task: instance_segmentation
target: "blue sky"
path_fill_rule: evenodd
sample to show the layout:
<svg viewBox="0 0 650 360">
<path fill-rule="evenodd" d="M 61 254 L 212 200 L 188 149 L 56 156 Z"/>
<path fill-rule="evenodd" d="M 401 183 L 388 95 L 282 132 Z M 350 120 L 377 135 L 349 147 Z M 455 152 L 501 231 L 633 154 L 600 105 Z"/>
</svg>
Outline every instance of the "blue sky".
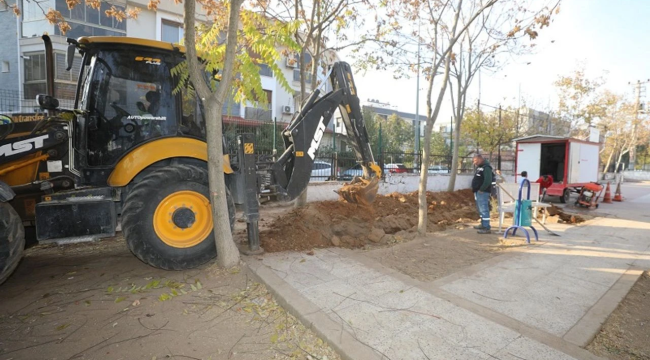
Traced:
<svg viewBox="0 0 650 360">
<path fill-rule="evenodd" d="M 552 82 L 562 75 L 570 75 L 577 67 L 579 62 L 584 62 L 588 76 L 600 76 L 607 70 L 606 87 L 611 90 L 631 96 L 633 89 L 628 83 L 650 79 L 650 0 L 564 0 L 561 11 L 550 27 L 541 31 L 535 54 L 512 59 L 502 70 L 494 74 L 481 73 L 481 102 L 493 105 L 514 106 L 518 104 L 520 87 L 522 102 L 526 101 L 534 107 L 542 108 L 555 105 L 557 94 Z M 370 72 L 364 75 L 358 72 L 355 78 L 362 101 L 371 98 L 388 102 L 400 111 L 416 112 L 416 79 L 394 80 L 390 73 Z M 467 103 L 475 103 L 479 93 L 479 83 L 477 78 L 472 85 Z M 446 99 L 438 123 L 447 122 L 450 116 L 450 102 Z M 425 91 L 420 90 L 420 115 L 426 111 Z M 424 79 L 421 77 L 420 88 L 425 88 Z"/>
</svg>

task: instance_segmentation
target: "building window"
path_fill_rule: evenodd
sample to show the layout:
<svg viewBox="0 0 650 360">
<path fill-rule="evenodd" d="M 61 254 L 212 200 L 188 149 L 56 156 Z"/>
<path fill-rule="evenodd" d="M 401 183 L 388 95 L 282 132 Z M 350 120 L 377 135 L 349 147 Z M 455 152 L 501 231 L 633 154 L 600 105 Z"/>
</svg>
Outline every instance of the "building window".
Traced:
<svg viewBox="0 0 650 360">
<path fill-rule="evenodd" d="M 270 90 L 262 90 L 264 91 L 264 95 L 266 99 L 266 104 L 263 104 L 260 102 L 264 100 L 260 99 L 254 94 L 254 98 L 253 100 L 257 103 L 256 107 L 269 110 L 273 107 L 271 107 L 273 95 L 273 92 Z"/>
<path fill-rule="evenodd" d="M 24 78 L 24 99 L 31 99 L 35 98 L 37 94 L 41 94 L 46 92 L 46 72 L 45 55 L 42 53 L 31 53 L 23 56 L 25 73 Z M 81 64 L 81 57 L 75 57 L 71 71 L 66 71 L 67 64 L 65 54 L 59 53 L 54 53 L 55 85 L 55 96 L 60 100 L 69 100 L 74 99 L 76 88 L 76 80 L 79 75 Z"/>
<path fill-rule="evenodd" d="M 300 69 L 294 69 L 293 72 L 293 80 L 299 82 L 300 80 Z M 307 83 L 311 83 L 312 77 L 312 75 L 310 71 L 306 70 L 305 73 L 305 82 Z"/>
<path fill-rule="evenodd" d="M 163 19 L 162 22 L 161 37 L 161 41 L 171 43 L 180 43 L 183 36 L 183 26 L 182 24 Z"/>
<path fill-rule="evenodd" d="M 258 64 L 258 66 L 260 69 L 259 74 L 262 76 L 273 77 L 273 74 L 271 68 L 266 64 Z"/>
<path fill-rule="evenodd" d="M 113 5 L 117 10 L 126 11 L 124 6 L 110 4 L 105 2 L 101 2 L 100 9 L 95 9 L 87 5 L 83 0 L 71 10 L 68 9 L 67 4 L 65 0 L 55 0 L 56 10 L 60 11 L 63 16 L 72 28 L 64 35 L 73 38 L 84 36 L 126 36 L 126 20 L 120 21 L 112 17 L 106 15 L 106 11 L 110 10 Z M 54 27 L 54 31 L 56 35 L 62 35 L 58 27 Z"/>
<path fill-rule="evenodd" d="M 3 61 L 2 64 L 2 73 L 9 73 L 10 71 L 10 66 L 9 62 L 5 61 Z"/>
<path fill-rule="evenodd" d="M 46 79 L 46 75 L 45 54 L 27 54 L 23 57 L 24 61 L 25 77 L 25 82 L 36 81 L 43 81 Z"/>
</svg>

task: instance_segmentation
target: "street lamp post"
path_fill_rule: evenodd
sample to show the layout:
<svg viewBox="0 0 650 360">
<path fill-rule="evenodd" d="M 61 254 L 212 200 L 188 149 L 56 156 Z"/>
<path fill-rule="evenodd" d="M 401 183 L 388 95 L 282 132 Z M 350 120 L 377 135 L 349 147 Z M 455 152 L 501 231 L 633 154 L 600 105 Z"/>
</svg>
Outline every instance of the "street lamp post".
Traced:
<svg viewBox="0 0 650 360">
<path fill-rule="evenodd" d="M 418 18 L 418 35 L 417 42 L 418 40 L 417 57 L 417 67 L 416 90 L 416 111 L 414 125 L 414 133 L 415 139 L 414 144 L 415 162 L 416 164 L 420 163 L 419 157 L 420 145 L 420 132 L 419 109 L 419 92 L 420 70 L 420 40 L 419 36 L 420 30 L 420 21 Z M 420 169 L 423 166 L 420 164 Z"/>
</svg>

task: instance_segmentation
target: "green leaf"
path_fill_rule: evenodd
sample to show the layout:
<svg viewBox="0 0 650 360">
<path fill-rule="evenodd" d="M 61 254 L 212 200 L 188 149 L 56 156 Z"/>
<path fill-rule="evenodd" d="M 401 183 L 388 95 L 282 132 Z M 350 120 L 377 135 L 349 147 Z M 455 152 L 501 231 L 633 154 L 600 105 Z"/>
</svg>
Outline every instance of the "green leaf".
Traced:
<svg viewBox="0 0 650 360">
<path fill-rule="evenodd" d="M 114 302 L 117 303 L 119 303 L 125 300 L 127 298 L 125 297 L 117 297 Z"/>
<path fill-rule="evenodd" d="M 202 289 L 203 286 L 202 286 L 201 282 L 197 280 L 196 285 L 197 289 Z"/>
<path fill-rule="evenodd" d="M 271 337 L 270 339 L 271 343 L 275 344 L 276 342 L 277 344 L 278 338 L 278 334 L 276 333 L 274 333 Z"/>
<path fill-rule="evenodd" d="M 57 327 L 56 328 L 57 331 L 60 331 L 65 329 L 71 325 L 69 324 L 63 324 Z"/>
<path fill-rule="evenodd" d="M 91 305 L 91 301 L 87 300 L 84 302 L 86 306 L 90 306 Z"/>
<path fill-rule="evenodd" d="M 111 286 L 110 285 L 107 289 L 107 291 L 109 294 L 113 292 L 114 290 L 115 289 Z"/>
<path fill-rule="evenodd" d="M 197 287 L 193 284 L 191 284 L 191 290 L 193 291 L 197 291 Z"/>
<path fill-rule="evenodd" d="M 171 294 L 174 296 L 179 296 L 179 294 L 176 289 L 172 289 Z"/>
<path fill-rule="evenodd" d="M 171 299 L 171 297 L 166 293 L 164 293 L 159 296 L 159 301 L 165 301 Z"/>
</svg>

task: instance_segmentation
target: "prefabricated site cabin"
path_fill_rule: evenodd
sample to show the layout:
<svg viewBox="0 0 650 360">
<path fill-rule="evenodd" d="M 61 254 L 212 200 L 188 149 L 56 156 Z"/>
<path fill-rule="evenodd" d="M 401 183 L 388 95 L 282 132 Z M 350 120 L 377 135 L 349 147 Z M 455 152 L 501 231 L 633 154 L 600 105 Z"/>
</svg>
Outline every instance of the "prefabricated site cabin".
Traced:
<svg viewBox="0 0 650 360">
<path fill-rule="evenodd" d="M 527 171 L 529 181 L 536 181 L 541 175 L 552 175 L 554 183 L 547 190 L 547 195 L 560 197 L 561 202 L 568 202 L 571 192 L 579 192 L 582 187 L 591 182 L 597 182 L 599 166 L 599 152 L 600 146 L 599 142 L 589 141 L 571 138 L 542 135 L 535 135 L 527 137 L 516 139 L 515 181 L 519 182 L 518 176 L 523 171 Z M 590 137 L 590 140 L 598 139 L 598 135 Z"/>
</svg>

